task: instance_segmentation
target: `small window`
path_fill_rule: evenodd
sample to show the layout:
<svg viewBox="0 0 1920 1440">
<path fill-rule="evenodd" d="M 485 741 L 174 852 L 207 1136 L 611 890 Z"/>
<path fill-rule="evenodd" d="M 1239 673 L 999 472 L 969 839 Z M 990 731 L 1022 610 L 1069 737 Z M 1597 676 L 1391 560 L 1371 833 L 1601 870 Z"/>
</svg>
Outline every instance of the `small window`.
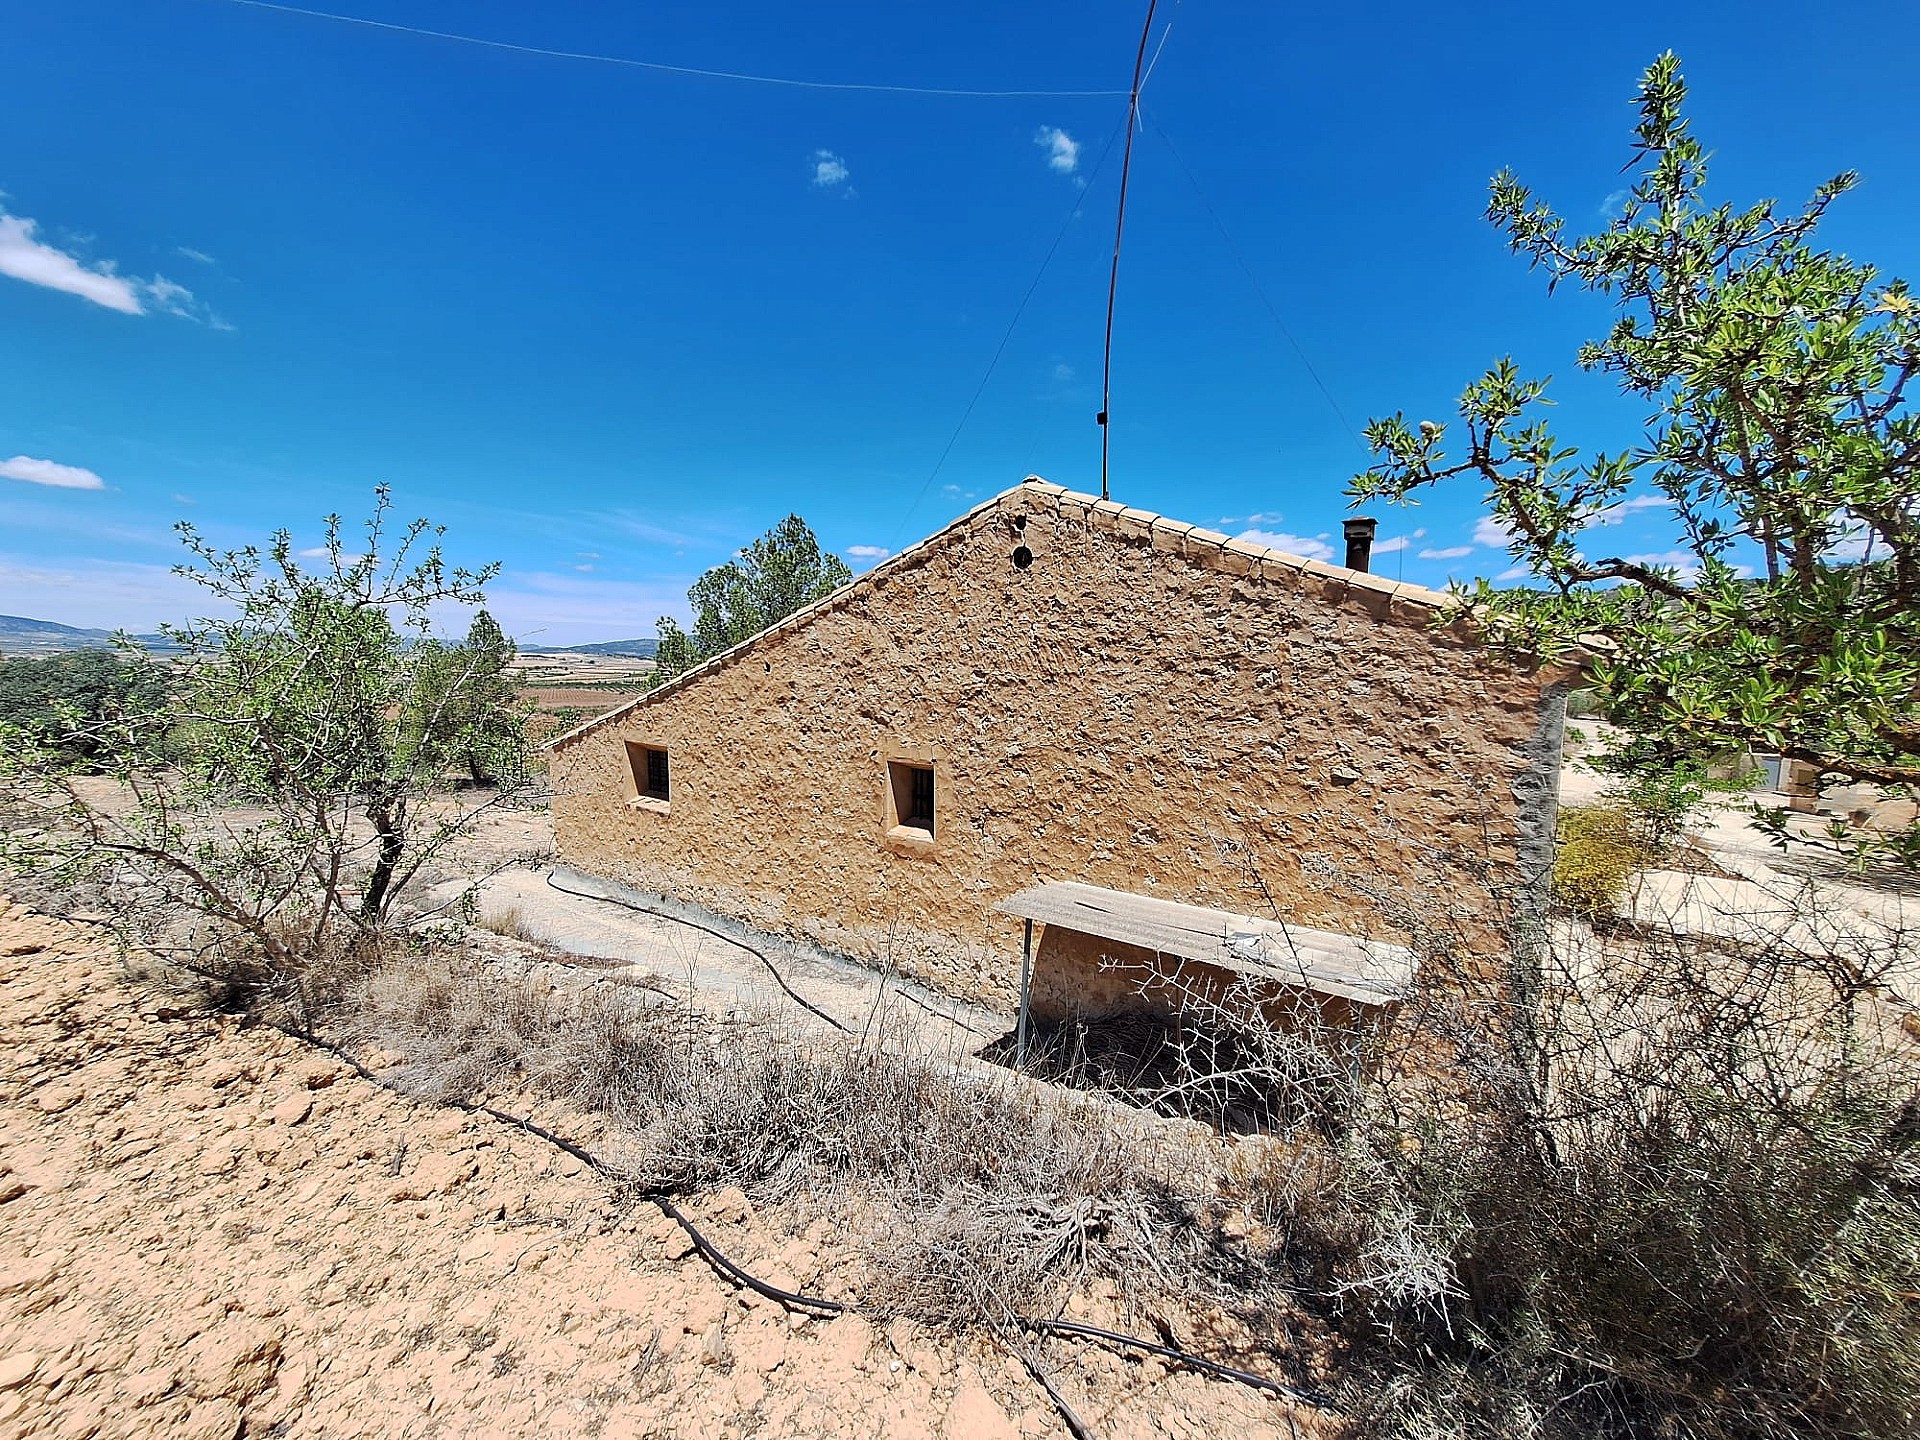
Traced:
<svg viewBox="0 0 1920 1440">
<path fill-rule="evenodd" d="M 640 745 L 629 742 L 626 746 L 636 797 L 666 803 L 670 798 L 669 752 L 663 748 Z"/>
<path fill-rule="evenodd" d="M 922 831 L 931 839 L 935 829 L 934 807 L 935 789 L 933 767 L 906 762 L 888 762 L 894 826 Z"/>
</svg>

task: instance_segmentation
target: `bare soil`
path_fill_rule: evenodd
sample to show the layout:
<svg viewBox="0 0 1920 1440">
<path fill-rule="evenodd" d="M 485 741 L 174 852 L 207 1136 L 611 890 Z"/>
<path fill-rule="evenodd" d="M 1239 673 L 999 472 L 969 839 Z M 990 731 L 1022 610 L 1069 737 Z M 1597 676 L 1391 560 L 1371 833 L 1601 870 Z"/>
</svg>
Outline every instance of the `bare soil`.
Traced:
<svg viewBox="0 0 1920 1440">
<path fill-rule="evenodd" d="M 915 1436 L 997 1440 L 1065 1433 L 1053 1406 L 1017 1362 L 988 1341 L 949 1338 L 898 1320 L 881 1329 L 858 1317 L 808 1321 L 721 1282 L 654 1206 L 623 1202 L 580 1162 L 520 1127 L 400 1098 L 297 1039 L 243 1022 L 118 958 L 92 930 L 39 917 L 0 897 L 0 1416 L 0 1436 L 246 1436 Z M 1247 1391 L 1088 1348 L 1058 1345 L 1046 1355 L 1063 1390 L 1102 1439 L 1323 1434 L 1310 1415 Z M 778 1280 L 819 1274 L 834 1238 L 822 1228 L 793 1236 L 729 1191 L 691 1207 L 714 1239 L 743 1263 Z M 582 1116 L 534 1116 L 592 1147 L 600 1137 Z"/>
</svg>

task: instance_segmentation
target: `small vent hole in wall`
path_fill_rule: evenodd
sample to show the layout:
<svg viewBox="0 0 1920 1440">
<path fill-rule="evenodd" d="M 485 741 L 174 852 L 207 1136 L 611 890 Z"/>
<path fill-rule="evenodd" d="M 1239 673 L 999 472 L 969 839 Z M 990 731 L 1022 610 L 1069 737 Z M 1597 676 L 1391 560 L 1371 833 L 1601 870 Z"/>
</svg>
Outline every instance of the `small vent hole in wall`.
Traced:
<svg viewBox="0 0 1920 1440">
<path fill-rule="evenodd" d="M 1015 548 L 1012 553 L 1012 562 L 1017 569 L 1024 570 L 1028 569 L 1033 562 L 1034 557 L 1031 549 L 1023 544 Z"/>
</svg>

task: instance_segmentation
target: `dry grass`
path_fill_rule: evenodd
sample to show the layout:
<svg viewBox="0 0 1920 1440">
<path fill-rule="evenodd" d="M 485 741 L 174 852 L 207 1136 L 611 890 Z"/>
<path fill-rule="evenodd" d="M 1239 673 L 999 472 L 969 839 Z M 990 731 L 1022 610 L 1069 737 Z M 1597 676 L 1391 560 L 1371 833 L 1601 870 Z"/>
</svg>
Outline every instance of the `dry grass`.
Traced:
<svg viewBox="0 0 1920 1440">
<path fill-rule="evenodd" d="M 1393 1013 L 1359 1029 L 1308 1006 L 1277 1014 L 1248 995 L 1193 990 L 1170 1030 L 1091 1026 L 1046 1038 L 1061 1074 L 1093 1083 L 1143 1110 L 915 1051 L 883 1018 L 860 1043 L 755 1016 L 722 1021 L 611 981 L 514 981 L 478 959 L 413 951 L 333 956 L 291 989 L 343 1039 L 406 1057 L 394 1078 L 431 1098 L 528 1096 L 601 1118 L 613 1136 L 607 1148 L 635 1185 L 688 1191 L 739 1185 L 761 1203 L 827 1215 L 858 1257 L 861 1303 L 937 1323 L 1004 1326 L 1098 1283 L 1156 1317 L 1170 1306 L 1227 1308 L 1275 1352 L 1304 1301 L 1345 1340 L 1351 1410 L 1368 1436 L 1754 1440 L 1823 1435 L 1906 1440 L 1920 1423 L 1920 1060 L 1883 991 L 1913 951 L 1904 935 L 1809 956 L 1755 944 L 1558 929 L 1564 950 L 1537 928 L 1495 969 L 1478 947 L 1409 906 L 1400 923 L 1423 957 L 1417 991 Z M 1251 1119 L 1266 1131 L 1226 1152 L 1198 1125 L 1155 1117 L 1147 1107 Z"/>
<path fill-rule="evenodd" d="M 418 1094 L 444 1100 L 520 1092 L 601 1117 L 618 1134 L 610 1155 L 636 1186 L 686 1192 L 736 1185 L 764 1204 L 804 1201 L 810 1214 L 829 1213 L 860 1249 L 862 1305 L 939 1324 L 993 1324 L 1058 1305 L 1069 1286 L 1099 1277 L 1127 1296 L 1252 1305 L 1255 1295 L 1226 1296 L 1195 1217 L 1212 1192 L 1217 1155 L 1204 1134 L 1151 1123 L 1087 1097 L 1041 1087 L 1013 1075 L 916 1053 L 886 1024 L 864 1043 L 804 1032 L 765 1016 L 722 1022 L 620 985 L 504 981 L 497 971 L 450 956 L 416 955 L 363 981 L 339 1012 L 338 1028 L 355 1043 L 405 1056 L 395 1078 Z"/>
<path fill-rule="evenodd" d="M 504 937 L 527 942 L 536 942 L 538 937 L 530 928 L 520 907 L 515 905 L 500 909 L 483 912 L 475 921 L 479 928 Z"/>
</svg>

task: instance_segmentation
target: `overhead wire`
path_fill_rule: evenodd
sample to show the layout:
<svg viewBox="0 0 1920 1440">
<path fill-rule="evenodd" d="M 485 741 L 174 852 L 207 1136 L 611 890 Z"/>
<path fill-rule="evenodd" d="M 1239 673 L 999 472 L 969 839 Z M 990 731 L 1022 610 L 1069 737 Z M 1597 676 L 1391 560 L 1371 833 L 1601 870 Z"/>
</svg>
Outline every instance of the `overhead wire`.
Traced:
<svg viewBox="0 0 1920 1440">
<path fill-rule="evenodd" d="M 1134 131 L 1140 115 L 1139 99 L 1143 81 L 1143 72 L 1157 1 L 1150 0 L 1142 28 L 1129 95 L 1125 148 L 1123 155 L 1106 314 L 1101 408 L 1097 417 L 1101 433 L 1101 499 L 1109 499 L 1110 391 L 1113 328 L 1118 272 L 1122 242 Z"/>
<path fill-rule="evenodd" d="M 1146 67 L 1146 71 L 1141 80 L 1140 87 L 1143 92 L 1150 80 L 1169 39 L 1174 24 L 1174 20 L 1169 20 L 1163 29 L 1160 41 Z M 1175 9 L 1176 20 L 1179 11 L 1181 0 L 1176 0 Z"/>
<path fill-rule="evenodd" d="M 1189 164 L 1162 124 L 1143 110 L 1141 114 L 1142 123 L 1153 129 L 1176 161 L 1204 211 L 1208 214 L 1238 266 L 1330 409 L 1351 438 L 1365 451 L 1365 443 L 1282 316 L 1279 309 L 1261 283 Z"/>
<path fill-rule="evenodd" d="M 799 89 L 955 98 L 1007 99 L 1026 98 L 1066 99 L 1117 98 L 1127 92 L 1116 90 L 984 89 L 812 80 L 675 64 L 632 57 L 536 46 L 279 3 L 275 0 L 226 0 L 227 4 L 379 30 L 552 59 L 588 62 L 697 78 L 715 79 Z"/>
<path fill-rule="evenodd" d="M 1117 128 L 1110 136 L 1084 186 L 1077 194 L 1017 307 L 964 411 L 931 470 L 910 504 L 903 513 L 889 546 L 897 542 L 946 463 L 993 375 L 1029 303 L 1044 277 L 1074 220 L 1080 215 L 1106 164 L 1121 131 Z"/>
</svg>

